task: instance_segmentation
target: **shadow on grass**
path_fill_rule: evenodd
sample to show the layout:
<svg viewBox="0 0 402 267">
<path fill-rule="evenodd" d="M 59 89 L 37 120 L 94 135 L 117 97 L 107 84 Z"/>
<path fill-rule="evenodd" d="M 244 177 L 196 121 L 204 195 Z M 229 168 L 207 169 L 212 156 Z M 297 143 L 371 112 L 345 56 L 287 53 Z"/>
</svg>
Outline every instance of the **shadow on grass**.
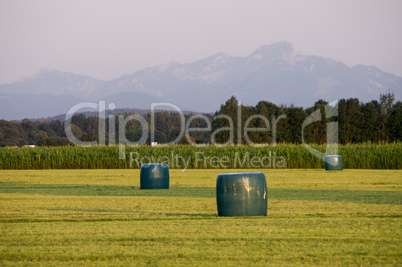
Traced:
<svg viewBox="0 0 402 267">
<path fill-rule="evenodd" d="M 140 190 L 138 186 L 93 185 L 55 184 L 30 184 L 8 183 L 0 183 L 0 193 L 40 194 L 43 195 L 81 196 L 143 196 L 166 197 L 183 197 L 206 198 L 216 198 L 216 189 L 212 187 L 171 187 L 170 189 L 152 190 Z M 392 204 L 402 205 L 402 192 L 390 191 L 368 191 L 346 190 L 306 189 L 268 189 L 268 198 L 271 200 L 298 200 L 321 201 L 339 201 L 361 203 Z"/>
<path fill-rule="evenodd" d="M 72 209 L 50 208 L 46 208 L 46 210 L 64 211 L 83 212 L 107 213 L 115 213 L 134 214 L 138 214 L 145 215 L 143 214 L 154 215 L 172 216 L 177 217 L 183 216 L 202 217 L 216 217 L 218 216 L 217 212 L 216 214 L 198 213 L 187 213 L 165 212 L 149 211 L 137 210 L 127 210 L 105 209 Z"/>
<path fill-rule="evenodd" d="M 206 187 L 171 187 L 170 189 L 150 190 L 142 190 L 137 186 L 100 185 L 63 184 L 29 184 L 7 183 L 0 183 L 0 193 L 13 193 L 32 194 L 51 195 L 74 196 L 144 196 L 167 197 L 174 197 L 215 198 L 215 189 Z"/>
</svg>

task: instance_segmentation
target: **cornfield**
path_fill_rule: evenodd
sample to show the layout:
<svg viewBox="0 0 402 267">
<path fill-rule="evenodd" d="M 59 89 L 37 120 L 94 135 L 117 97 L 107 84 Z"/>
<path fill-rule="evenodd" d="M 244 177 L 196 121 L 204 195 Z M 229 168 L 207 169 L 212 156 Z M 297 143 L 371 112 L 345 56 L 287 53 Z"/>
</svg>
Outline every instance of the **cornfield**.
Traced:
<svg viewBox="0 0 402 267">
<path fill-rule="evenodd" d="M 304 145 L 280 144 L 274 146 L 270 145 L 258 146 L 200 146 L 180 145 L 151 147 L 146 145 L 142 146 L 126 146 L 123 150 L 117 146 L 102 146 L 84 147 L 72 146 L 60 147 L 12 148 L 6 147 L 0 148 L 0 169 L 114 169 L 137 168 L 146 163 L 165 163 L 174 169 L 234 168 L 324 168 L 324 161 L 320 158 L 313 155 Z M 402 143 L 396 143 L 339 145 L 337 154 L 342 155 L 345 168 L 360 169 L 399 169 L 402 165 Z M 326 150 L 326 145 L 309 145 L 314 149 L 324 154 Z"/>
</svg>

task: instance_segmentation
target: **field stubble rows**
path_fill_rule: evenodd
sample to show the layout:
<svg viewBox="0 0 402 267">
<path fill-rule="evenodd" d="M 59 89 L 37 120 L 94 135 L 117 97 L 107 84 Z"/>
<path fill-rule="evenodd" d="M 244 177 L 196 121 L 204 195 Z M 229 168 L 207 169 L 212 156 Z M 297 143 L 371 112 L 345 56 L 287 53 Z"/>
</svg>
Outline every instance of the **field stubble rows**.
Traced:
<svg viewBox="0 0 402 267">
<path fill-rule="evenodd" d="M 30 264 L 69 265 L 73 264 L 98 265 L 175 265 L 179 264 L 188 265 L 297 265 L 301 264 L 322 265 L 401 264 L 401 216 L 402 195 L 401 170 L 345 170 L 341 172 L 327 172 L 323 170 L 262 170 L 267 177 L 268 193 L 268 217 L 217 217 L 215 192 L 216 178 L 219 173 L 250 170 L 170 170 L 171 186 L 170 190 L 139 190 L 139 169 L 128 170 L 6 170 L 0 171 L 0 221 L 1 227 L 0 264 Z"/>
</svg>

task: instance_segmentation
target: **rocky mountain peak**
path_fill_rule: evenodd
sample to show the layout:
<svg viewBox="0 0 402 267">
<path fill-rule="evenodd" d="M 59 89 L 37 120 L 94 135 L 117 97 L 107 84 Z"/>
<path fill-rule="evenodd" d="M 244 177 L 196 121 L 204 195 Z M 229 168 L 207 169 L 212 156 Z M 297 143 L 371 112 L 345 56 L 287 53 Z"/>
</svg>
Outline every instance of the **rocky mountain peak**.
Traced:
<svg viewBox="0 0 402 267">
<path fill-rule="evenodd" d="M 394 92 L 397 100 L 402 99 L 402 78 L 382 71 L 372 66 L 356 66 L 351 68 L 340 62 L 317 56 L 303 56 L 295 51 L 292 44 L 285 42 L 278 42 L 271 45 L 262 45 L 248 57 L 233 57 L 223 53 L 219 53 L 195 62 L 182 64 L 175 62 L 148 68 L 108 81 L 97 80 L 86 76 L 44 68 L 31 77 L 12 84 L 0 85 L 0 118 L 15 119 L 31 116 L 32 110 L 38 110 L 36 117 L 44 117 L 66 112 L 73 105 L 80 101 L 96 101 L 100 99 L 115 103 L 118 108 L 149 108 L 151 102 L 166 102 L 173 103 L 184 109 L 196 111 L 212 112 L 231 96 L 235 95 L 245 104 L 254 104 L 261 100 L 268 100 L 274 103 L 293 104 L 303 106 L 311 106 L 318 98 L 330 102 L 336 99 L 355 97 L 364 102 L 376 99 L 388 89 Z M 21 94 L 26 96 L 27 103 L 22 102 Z"/>
<path fill-rule="evenodd" d="M 285 59 L 289 58 L 290 55 L 295 54 L 295 51 L 292 44 L 288 42 L 284 41 L 280 42 L 279 42 L 269 45 L 265 45 L 261 46 L 251 54 L 248 58 L 251 59 L 258 60 L 263 59 L 268 61 Z"/>
</svg>

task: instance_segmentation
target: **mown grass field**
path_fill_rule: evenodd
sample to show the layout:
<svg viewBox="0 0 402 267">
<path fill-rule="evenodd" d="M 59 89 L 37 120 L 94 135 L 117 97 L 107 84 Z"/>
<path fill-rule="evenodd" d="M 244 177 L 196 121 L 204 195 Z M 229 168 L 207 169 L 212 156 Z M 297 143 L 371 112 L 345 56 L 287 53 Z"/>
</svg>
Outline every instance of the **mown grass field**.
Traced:
<svg viewBox="0 0 402 267">
<path fill-rule="evenodd" d="M 402 172 L 398 170 L 349 170 L 330 172 L 321 169 L 239 170 L 170 170 L 170 190 L 139 190 L 139 169 L 119 170 L 0 170 L 0 265 L 28 264 L 51 265 L 187 265 L 261 266 L 272 265 L 402 265 L 401 221 L 402 209 Z M 237 171 L 263 171 L 267 177 L 268 195 L 268 217 L 217 217 L 215 189 L 217 174 Z"/>
</svg>

